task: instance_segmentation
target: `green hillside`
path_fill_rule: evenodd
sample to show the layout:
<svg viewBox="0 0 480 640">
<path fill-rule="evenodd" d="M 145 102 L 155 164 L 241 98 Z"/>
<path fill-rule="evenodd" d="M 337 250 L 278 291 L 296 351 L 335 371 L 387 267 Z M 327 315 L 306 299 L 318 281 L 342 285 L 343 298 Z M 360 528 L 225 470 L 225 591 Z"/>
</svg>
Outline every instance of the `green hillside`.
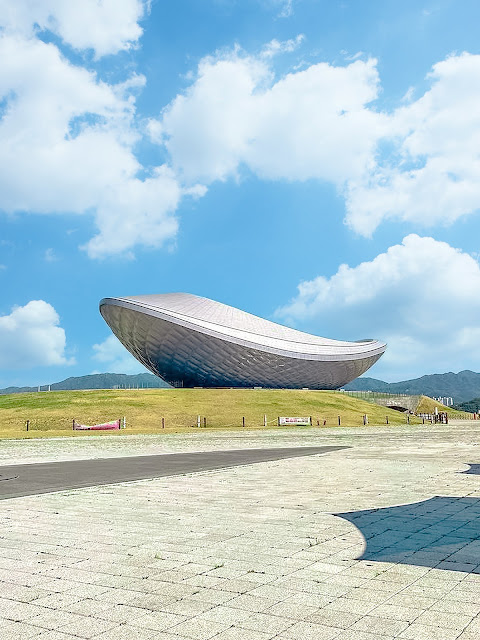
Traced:
<svg viewBox="0 0 480 640">
<path fill-rule="evenodd" d="M 435 408 L 437 408 L 438 412 L 446 412 L 451 419 L 464 419 L 468 417 L 466 414 L 467 410 L 457 410 L 457 408 L 447 407 L 437 401 L 433 400 L 431 397 L 421 396 L 418 404 L 416 410 L 417 413 L 428 413 L 432 414 L 435 412 Z"/>
<path fill-rule="evenodd" d="M 479 413 L 480 409 L 480 397 L 475 397 L 470 400 L 465 402 L 461 402 L 455 405 L 455 408 L 460 411 L 464 411 L 474 413 Z"/>
<path fill-rule="evenodd" d="M 431 397 L 452 397 L 456 405 L 480 396 L 480 374 L 467 370 L 457 373 L 431 374 L 415 379 L 392 383 L 388 383 L 369 377 L 359 378 L 344 386 L 345 390 L 358 391 L 372 391 L 396 394 L 423 395 Z"/>
<path fill-rule="evenodd" d="M 170 385 L 157 376 L 149 373 L 144 373 L 132 375 L 113 373 L 101 373 L 75 377 L 70 377 L 62 381 L 54 383 L 50 385 L 43 385 L 39 388 L 44 392 L 50 386 L 51 391 L 80 390 L 105 389 L 124 388 L 170 388 Z M 4 395 L 16 393 L 21 393 L 36 392 L 39 387 L 9 387 L 0 390 L 0 395 Z"/>
<path fill-rule="evenodd" d="M 197 415 L 207 419 L 207 428 L 220 429 L 242 428 L 242 417 L 247 428 L 263 428 L 263 420 L 266 413 L 269 429 L 276 426 L 278 416 L 312 416 L 314 425 L 337 426 L 339 414 L 342 426 L 363 426 L 363 415 L 367 413 L 369 424 L 385 424 L 387 415 L 390 424 L 405 424 L 405 416 L 395 411 L 338 392 L 324 391 L 241 389 L 141 389 L 135 390 L 73 391 L 18 394 L 0 396 L 0 437 L 29 437 L 86 434 L 72 431 L 72 420 L 85 424 L 93 424 L 126 416 L 128 428 L 120 433 L 162 433 L 162 417 L 165 418 L 165 431 L 195 431 L 197 422 Z M 30 420 L 30 429 L 27 435 L 25 429 L 25 421 Z"/>
</svg>

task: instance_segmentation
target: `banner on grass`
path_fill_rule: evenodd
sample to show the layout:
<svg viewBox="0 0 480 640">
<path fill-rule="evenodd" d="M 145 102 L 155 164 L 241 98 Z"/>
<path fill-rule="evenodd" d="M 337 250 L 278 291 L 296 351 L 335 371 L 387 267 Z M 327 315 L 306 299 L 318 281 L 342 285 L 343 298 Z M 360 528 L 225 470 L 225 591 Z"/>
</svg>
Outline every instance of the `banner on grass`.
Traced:
<svg viewBox="0 0 480 640">
<path fill-rule="evenodd" d="M 311 417 L 278 417 L 278 426 L 284 425 L 305 426 L 311 426 Z"/>
<path fill-rule="evenodd" d="M 73 430 L 112 430 L 121 428 L 121 420 L 120 419 L 108 422 L 94 425 L 87 425 L 79 424 L 73 421 Z"/>
</svg>

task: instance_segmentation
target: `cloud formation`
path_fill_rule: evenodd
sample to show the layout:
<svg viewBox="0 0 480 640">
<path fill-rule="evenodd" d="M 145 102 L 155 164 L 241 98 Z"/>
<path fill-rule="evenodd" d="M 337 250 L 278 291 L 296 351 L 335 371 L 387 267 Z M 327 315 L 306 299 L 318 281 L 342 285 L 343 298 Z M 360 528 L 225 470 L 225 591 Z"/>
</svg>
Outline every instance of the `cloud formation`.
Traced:
<svg viewBox="0 0 480 640">
<path fill-rule="evenodd" d="M 243 163 L 263 179 L 306 180 L 312 178 L 331 181 L 341 187 L 346 179 L 359 177 L 367 166 L 373 162 L 376 141 L 382 133 L 384 118 L 367 107 L 377 97 L 379 81 L 375 60 L 357 61 L 339 68 L 322 62 L 304 70 L 288 74 L 276 80 L 267 56 L 252 57 L 235 52 L 219 58 L 207 58 L 201 61 L 195 82 L 165 109 L 156 129 L 169 152 L 174 169 L 187 181 L 201 181 L 208 183 L 235 175 Z"/>
<path fill-rule="evenodd" d="M 437 63 L 426 77 L 430 87 L 418 100 L 412 100 L 412 92 L 406 97 L 408 102 L 389 112 L 382 112 L 376 104 L 381 88 L 376 59 L 357 59 L 341 67 L 323 62 L 277 77 L 267 52 L 288 50 L 288 43 L 271 43 L 257 56 L 246 55 L 240 50 L 205 58 L 200 62 L 194 82 L 165 108 L 160 118 L 149 123 L 156 142 L 165 144 L 176 172 L 184 180 L 199 180 L 205 184 L 238 176 L 242 165 L 263 179 L 305 181 L 311 179 L 333 183 L 345 198 L 347 224 L 358 234 L 371 235 L 382 221 L 392 219 L 414 222 L 425 227 L 449 223 L 480 209 L 480 87 L 476 79 L 480 74 L 480 56 L 463 53 Z"/>
<path fill-rule="evenodd" d="M 144 76 L 132 75 L 122 84 L 112 85 L 103 81 L 93 72 L 70 63 L 55 45 L 46 43 L 34 36 L 26 37 L 12 27 L 0 36 L 0 100 L 5 101 L 0 114 L 0 208 L 9 213 L 24 211 L 39 213 L 93 213 L 99 233 L 84 247 L 91 257 L 101 257 L 125 251 L 136 245 L 159 246 L 176 235 L 177 223 L 174 214 L 180 199 L 180 187 L 172 171 L 165 166 L 153 167 L 146 172 L 135 156 L 133 148 L 140 138 L 135 119 L 135 94 L 145 83 Z M 114 5 L 105 3 L 97 5 L 103 10 Z M 52 2 L 50 8 L 65 5 Z M 147 177 L 138 177 L 142 171 Z"/>
<path fill-rule="evenodd" d="M 417 100 L 396 109 L 389 118 L 384 140 L 390 145 L 389 153 L 378 154 L 376 163 L 366 170 L 360 180 L 350 180 L 347 184 L 347 222 L 355 231 L 369 236 L 383 220 L 392 218 L 428 226 L 451 223 L 461 217 L 476 212 L 480 207 L 480 85 L 478 81 L 480 74 L 480 56 L 464 53 L 437 63 L 427 77 L 432 87 Z"/>
<path fill-rule="evenodd" d="M 387 219 L 407 221 L 424 227 L 450 223 L 480 209 L 480 85 L 480 55 L 459 54 L 437 63 L 427 77 L 429 89 L 415 100 L 411 90 L 399 107 L 387 113 L 378 107 L 381 85 L 376 59 L 355 57 L 339 65 L 322 62 L 281 74 L 275 73 L 276 56 L 294 51 L 303 41 L 302 36 L 281 42 L 274 39 L 252 56 L 237 48 L 203 58 L 190 85 L 145 125 L 137 115 L 136 94 L 144 88 L 147 79 L 137 74 L 126 75 L 123 82 L 112 84 L 95 71 L 67 58 L 70 47 L 84 53 L 92 50 L 95 60 L 140 46 L 141 22 L 150 4 L 141 0 L 21 0 L 0 2 L 0 207 L 6 213 L 85 214 L 93 217 L 97 232 L 83 247 L 91 258 L 130 253 L 136 246 L 161 247 L 174 240 L 178 230 L 177 210 L 186 196 L 202 197 L 213 182 L 239 178 L 248 171 L 265 180 L 300 181 L 314 180 L 332 183 L 345 200 L 345 221 L 354 232 L 368 236 Z M 148 134 L 166 161 L 158 166 L 143 165 L 136 154 L 137 147 Z M 41 39 L 47 33 L 60 37 L 62 46 Z M 293 2 L 283 2 L 278 5 L 290 12 Z"/>
<path fill-rule="evenodd" d="M 103 342 L 93 345 L 94 354 L 93 359 L 99 363 L 102 363 L 103 370 L 99 372 L 117 373 L 132 374 L 143 373 L 147 371 L 145 367 L 130 354 L 115 336 L 111 333 Z"/>
<path fill-rule="evenodd" d="M 74 360 L 66 357 L 65 353 L 66 339 L 64 330 L 59 324 L 59 316 L 53 307 L 48 303 L 42 300 L 29 301 L 25 306 L 15 307 L 9 315 L 0 316 L 0 368 L 7 369 L 29 369 L 39 366 L 66 365 L 74 364 Z"/>
<path fill-rule="evenodd" d="M 97 57 L 117 53 L 122 50 L 128 50 L 137 43 L 143 31 L 138 23 L 144 15 L 147 5 L 141 0 L 14 0 L 0 0 L 0 26 L 8 32 L 13 32 L 28 38 L 32 37 L 36 31 L 48 30 L 57 35 L 67 44 L 78 50 L 92 49 Z"/>
<path fill-rule="evenodd" d="M 328 337 L 355 339 L 374 337 L 388 341 L 388 349 L 376 368 L 377 375 L 397 380 L 409 377 L 420 368 L 426 371 L 451 370 L 457 361 L 476 369 L 480 355 L 480 297 L 480 266 L 472 256 L 432 238 L 411 234 L 372 260 L 353 267 L 343 264 L 334 275 L 328 278 L 322 276 L 300 283 L 297 296 L 287 305 L 277 310 L 278 318 L 307 328 L 322 335 L 329 333 Z"/>
</svg>

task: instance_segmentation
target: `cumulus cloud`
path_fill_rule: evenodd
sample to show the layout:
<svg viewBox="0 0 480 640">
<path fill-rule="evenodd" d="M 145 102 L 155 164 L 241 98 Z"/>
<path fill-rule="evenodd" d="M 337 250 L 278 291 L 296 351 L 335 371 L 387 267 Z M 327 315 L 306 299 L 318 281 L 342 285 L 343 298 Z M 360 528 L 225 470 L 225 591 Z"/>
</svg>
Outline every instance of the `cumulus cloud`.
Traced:
<svg viewBox="0 0 480 640">
<path fill-rule="evenodd" d="M 25 306 L 15 307 L 9 315 L 0 316 L 0 368 L 9 369 L 29 369 L 37 366 L 66 365 L 73 364 L 74 360 L 66 357 L 65 353 L 66 339 L 64 329 L 59 326 L 59 317 L 53 306 L 42 300 L 29 301 Z"/>
<path fill-rule="evenodd" d="M 0 26 L 8 32 L 19 33 L 26 37 L 31 37 L 37 30 L 47 30 L 56 34 L 66 43 L 79 50 L 92 49 L 97 57 L 131 48 L 140 38 L 142 30 L 138 23 L 145 13 L 147 5 L 141 0 L 16 0 L 0 0 Z"/>
<path fill-rule="evenodd" d="M 432 238 L 412 234 L 404 238 L 401 244 L 393 246 L 372 260 L 353 267 L 343 264 L 331 278 L 321 276 L 299 284 L 297 297 L 276 312 L 279 318 L 329 337 L 352 339 L 374 337 L 388 341 L 387 352 L 376 367 L 376 374 L 397 380 L 410 377 L 420 368 L 425 371 L 451 370 L 456 361 L 477 369 L 480 352 L 480 296 L 480 268 L 478 262 L 470 255 Z"/>
<path fill-rule="evenodd" d="M 94 354 L 92 358 L 103 365 L 104 369 L 102 372 L 106 372 L 132 374 L 142 373 L 147 371 L 125 348 L 113 334 L 100 343 L 93 345 Z"/>
<path fill-rule="evenodd" d="M 155 176 L 144 180 L 133 178 L 118 185 L 117 189 L 108 194 L 106 198 L 100 198 L 96 217 L 99 233 L 84 246 L 91 257 L 100 258 L 106 255 L 124 252 L 136 245 L 151 247 L 160 246 L 177 234 L 178 222 L 171 213 L 175 211 L 180 201 L 181 190 L 172 171 L 166 167 L 160 167 L 155 171 Z"/>
<path fill-rule="evenodd" d="M 432 87 L 419 99 L 397 109 L 390 118 L 386 138 L 392 146 L 387 154 L 379 155 L 378 162 L 357 181 L 351 181 L 347 186 L 347 222 L 354 230 L 369 236 L 383 219 L 392 218 L 428 225 L 452 223 L 460 217 L 477 211 L 480 207 L 480 85 L 477 80 L 480 74 L 480 56 L 465 53 L 437 63 L 428 77 Z"/>
<path fill-rule="evenodd" d="M 480 142 L 479 89 L 480 56 L 465 54 L 453 56 L 435 65 L 428 78 L 431 87 L 415 101 L 412 93 L 392 113 L 380 112 L 376 102 L 381 90 L 376 60 L 357 58 L 339 66 L 323 62 L 276 76 L 275 55 L 293 51 L 302 41 L 302 36 L 282 42 L 273 40 L 254 56 L 237 49 L 201 59 L 193 82 L 161 111 L 159 116 L 139 125 L 135 96 L 147 80 L 135 73 L 114 86 L 94 72 L 69 61 L 56 45 L 39 39 L 42 31 L 49 30 L 77 49 L 93 49 L 97 57 L 134 46 L 141 35 L 139 21 L 149 5 L 141 0 L 20 0 L 14 3 L 0 0 L 0 210 L 8 212 L 91 214 L 98 231 L 82 246 L 93 259 L 132 251 L 135 246 L 161 247 L 174 239 L 178 229 L 177 211 L 184 197 L 202 197 L 213 182 L 241 176 L 244 169 L 266 180 L 306 181 L 312 179 L 332 183 L 345 198 L 347 223 L 355 232 L 369 236 L 385 219 L 399 219 L 425 225 L 447 224 L 480 208 Z M 145 134 L 160 147 L 166 163 L 159 166 L 143 166 L 134 152 Z M 86 17 L 92 28 L 85 29 L 82 20 Z"/>
<path fill-rule="evenodd" d="M 134 155 L 133 148 L 139 137 L 135 122 L 135 90 L 143 86 L 145 78 L 133 75 L 120 85 L 110 85 L 102 81 L 92 72 L 72 64 L 63 57 L 57 47 L 35 38 L 26 39 L 16 35 L 2 34 L 0 38 L 0 100 L 4 101 L 0 122 L 0 208 L 7 212 L 26 211 L 40 213 L 92 213 L 99 231 L 86 248 L 92 258 L 120 252 L 142 243 L 156 247 L 176 234 L 177 224 L 174 214 L 180 198 L 180 188 L 173 173 L 165 166 L 153 167 L 144 179 L 138 177 L 143 168 Z"/>
<path fill-rule="evenodd" d="M 377 97 L 379 80 L 375 59 L 359 60 L 345 66 L 334 66 L 327 63 L 315 64 L 302 71 L 290 73 L 276 80 L 267 56 L 248 56 L 237 51 L 215 58 L 206 58 L 200 62 L 196 79 L 184 94 L 178 95 L 164 111 L 159 122 L 150 121 L 150 130 L 157 141 L 161 140 L 169 151 L 174 169 L 187 181 L 201 181 L 207 183 L 237 174 L 240 165 L 244 164 L 261 177 L 271 179 L 302 180 L 313 178 L 331 181 L 341 187 L 347 179 L 359 177 L 367 166 L 373 165 L 376 142 L 384 131 L 385 118 L 367 106 Z"/>
<path fill-rule="evenodd" d="M 199 180 L 205 184 L 238 176 L 242 165 L 265 180 L 311 180 L 330 181 L 346 199 L 346 223 L 356 232 L 368 236 L 386 219 L 398 219 L 426 226 L 449 224 L 480 209 L 480 86 L 476 80 L 480 73 L 480 55 L 465 54 L 450 57 L 436 64 L 427 76 L 429 87 L 417 100 L 413 100 L 413 88 L 393 112 L 383 112 L 375 105 L 381 89 L 376 60 L 355 59 L 342 67 L 321 62 L 276 78 L 272 59 L 278 52 L 291 50 L 302 41 L 298 39 L 283 43 L 272 41 L 257 56 L 247 55 L 238 49 L 201 60 L 195 80 L 164 109 L 159 119 L 149 121 L 149 130 L 153 141 L 166 146 L 176 172 L 185 180 Z"/>
</svg>

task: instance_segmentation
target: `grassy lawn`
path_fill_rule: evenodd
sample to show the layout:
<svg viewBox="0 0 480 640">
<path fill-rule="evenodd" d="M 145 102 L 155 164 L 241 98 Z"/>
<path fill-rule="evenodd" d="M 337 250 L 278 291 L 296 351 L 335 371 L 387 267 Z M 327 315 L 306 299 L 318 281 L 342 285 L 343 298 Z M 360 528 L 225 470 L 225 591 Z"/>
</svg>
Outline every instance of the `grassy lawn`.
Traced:
<svg viewBox="0 0 480 640">
<path fill-rule="evenodd" d="M 277 416 L 312 416 L 314 426 L 337 426 L 339 414 L 341 418 L 341 426 L 363 426 L 363 415 L 367 413 L 369 424 L 386 424 L 386 415 L 390 425 L 405 424 L 406 415 L 339 392 L 322 391 L 242 389 L 141 389 L 137 390 L 106 390 L 43 392 L 0 396 L 0 438 L 11 437 L 47 437 L 67 435 L 84 435 L 89 432 L 72 432 L 72 420 L 85 424 L 92 424 L 126 417 L 128 429 L 120 431 L 121 435 L 135 433 L 154 433 L 188 431 L 194 432 L 197 424 L 197 415 L 201 416 L 202 429 L 206 416 L 208 429 L 242 429 L 244 416 L 246 428 L 264 428 L 263 421 L 266 414 L 269 428 L 277 427 Z M 102 432 L 103 436 L 118 436 L 120 432 Z M 30 421 L 29 433 L 25 428 L 26 419 Z M 165 430 L 162 429 L 162 417 L 165 418 Z M 410 417 L 412 423 L 420 422 L 416 418 Z"/>
</svg>

